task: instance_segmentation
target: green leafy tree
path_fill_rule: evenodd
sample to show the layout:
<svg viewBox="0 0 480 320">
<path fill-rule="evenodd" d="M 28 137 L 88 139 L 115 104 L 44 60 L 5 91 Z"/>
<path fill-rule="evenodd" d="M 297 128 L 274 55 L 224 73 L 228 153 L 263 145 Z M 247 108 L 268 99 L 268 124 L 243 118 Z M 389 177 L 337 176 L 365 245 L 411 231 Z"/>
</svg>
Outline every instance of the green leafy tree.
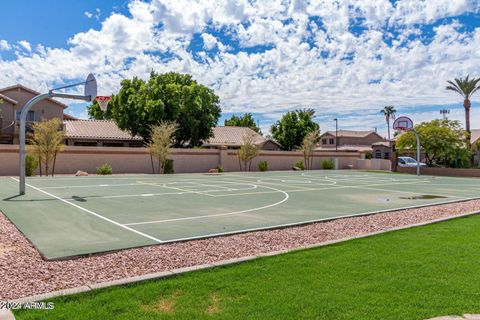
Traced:
<svg viewBox="0 0 480 320">
<path fill-rule="evenodd" d="M 396 112 L 396 109 L 392 106 L 385 106 L 380 112 L 384 115 L 386 120 L 388 132 L 388 137 L 389 141 L 391 139 L 390 130 L 390 121 Z"/>
<path fill-rule="evenodd" d="M 229 119 L 224 120 L 224 125 L 227 126 L 247 127 L 251 129 L 260 134 L 262 134 L 260 129 L 255 122 L 251 113 L 246 113 L 242 116 L 238 116 L 234 115 Z"/>
<path fill-rule="evenodd" d="M 315 112 L 313 109 L 298 109 L 294 111 L 288 112 L 281 117 L 283 118 L 273 124 L 270 130 L 274 139 L 281 145 L 283 149 L 289 151 L 297 149 L 301 146 L 304 139 L 307 134 L 312 131 L 319 130 L 319 125 L 313 121 L 313 119 Z"/>
<path fill-rule="evenodd" d="M 459 121 L 447 120 L 439 120 L 437 119 L 429 122 L 424 122 L 415 126 L 415 129 L 419 135 L 421 147 L 422 151 L 425 153 L 426 161 L 429 166 L 442 164 L 445 165 L 451 165 L 459 161 L 465 166 L 468 165 L 471 154 L 465 142 L 466 131 L 462 129 Z M 416 150 L 416 139 L 414 133 L 409 131 L 401 134 L 397 140 L 396 146 L 400 153 L 408 150 Z"/>
<path fill-rule="evenodd" d="M 178 128 L 175 133 L 175 147 L 192 147 L 199 146 L 214 134 L 212 129 L 216 124 L 220 116 L 219 98 L 215 95 L 214 91 L 198 83 L 189 75 L 171 72 L 163 74 L 152 72 L 148 81 L 137 78 L 122 80 L 119 92 L 112 96 L 105 114 L 103 118 L 109 118 L 111 112 L 111 117 L 121 129 L 129 131 L 133 135 L 138 135 L 148 142 L 151 134 L 151 127 L 165 121 L 178 123 Z M 91 117 L 102 118 L 97 107 L 93 104 L 88 111 Z"/>
<path fill-rule="evenodd" d="M 454 81 L 446 81 L 449 85 L 445 88 L 448 90 L 454 91 L 462 96 L 464 100 L 463 104 L 465 111 L 465 128 L 468 133 L 469 134 L 465 137 L 469 140 L 471 131 L 470 128 L 470 112 L 471 104 L 470 99 L 473 94 L 480 88 L 479 84 L 480 78 L 474 79 L 476 78 L 470 79 L 469 78 L 468 74 L 466 78 L 455 78 Z"/>
</svg>

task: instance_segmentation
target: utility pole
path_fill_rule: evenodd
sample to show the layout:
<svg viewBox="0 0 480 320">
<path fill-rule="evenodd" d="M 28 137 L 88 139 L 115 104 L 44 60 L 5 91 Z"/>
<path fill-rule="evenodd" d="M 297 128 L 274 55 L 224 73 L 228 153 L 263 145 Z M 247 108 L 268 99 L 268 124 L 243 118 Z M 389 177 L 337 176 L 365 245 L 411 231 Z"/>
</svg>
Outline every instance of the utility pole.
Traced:
<svg viewBox="0 0 480 320">
<path fill-rule="evenodd" d="M 450 114 L 450 110 L 448 109 L 441 109 L 440 112 L 440 114 L 444 115 L 443 116 L 443 120 L 447 120 L 447 114 Z"/>
</svg>

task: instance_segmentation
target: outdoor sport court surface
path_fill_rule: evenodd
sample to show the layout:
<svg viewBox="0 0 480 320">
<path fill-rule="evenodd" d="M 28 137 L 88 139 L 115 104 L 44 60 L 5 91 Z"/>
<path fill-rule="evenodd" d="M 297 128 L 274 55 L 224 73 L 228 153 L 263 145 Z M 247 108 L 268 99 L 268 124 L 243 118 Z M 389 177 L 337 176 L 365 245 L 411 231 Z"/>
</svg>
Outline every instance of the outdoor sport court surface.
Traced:
<svg viewBox="0 0 480 320">
<path fill-rule="evenodd" d="M 5 177 L 0 179 L 0 209 L 36 247 L 46 259 L 51 259 L 218 235 L 292 225 L 340 217 L 463 200 L 480 197 L 480 180 L 472 178 L 435 177 L 353 171 L 263 172 L 227 173 L 217 175 L 199 174 L 101 176 L 78 177 L 62 176 L 51 178 L 27 178 L 27 195 L 18 196 L 18 181 L 14 178 Z"/>
</svg>

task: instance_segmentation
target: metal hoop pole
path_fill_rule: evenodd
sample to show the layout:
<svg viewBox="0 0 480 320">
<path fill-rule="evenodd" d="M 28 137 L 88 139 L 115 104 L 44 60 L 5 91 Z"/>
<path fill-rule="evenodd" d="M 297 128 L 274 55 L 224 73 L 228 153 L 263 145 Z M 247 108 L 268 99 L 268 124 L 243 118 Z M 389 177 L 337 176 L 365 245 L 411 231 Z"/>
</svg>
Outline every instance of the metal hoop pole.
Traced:
<svg viewBox="0 0 480 320">
<path fill-rule="evenodd" d="M 418 133 L 417 134 L 416 130 L 412 130 L 416 137 L 417 147 L 417 165 L 416 172 L 417 176 L 420 176 L 420 139 Z"/>
<path fill-rule="evenodd" d="M 26 171 L 25 159 L 26 153 L 26 118 L 29 110 L 38 102 L 46 98 L 57 97 L 88 101 L 92 100 L 90 96 L 85 96 L 55 93 L 51 91 L 49 93 L 41 94 L 36 96 L 27 102 L 21 110 L 20 117 L 20 122 L 19 137 L 20 141 L 19 154 L 19 158 L 20 171 L 19 175 L 20 185 L 19 190 L 21 196 L 25 194 L 26 185 L 25 181 Z"/>
<path fill-rule="evenodd" d="M 20 180 L 20 195 L 25 195 L 25 181 L 26 169 L 25 165 L 26 133 L 26 119 L 28 112 L 33 106 L 33 105 L 42 100 L 46 98 L 50 97 L 50 92 L 45 94 L 41 94 L 36 96 L 27 102 L 21 110 L 20 117 L 20 122 L 19 135 L 20 143 L 19 158 L 20 172 L 19 176 Z"/>
</svg>

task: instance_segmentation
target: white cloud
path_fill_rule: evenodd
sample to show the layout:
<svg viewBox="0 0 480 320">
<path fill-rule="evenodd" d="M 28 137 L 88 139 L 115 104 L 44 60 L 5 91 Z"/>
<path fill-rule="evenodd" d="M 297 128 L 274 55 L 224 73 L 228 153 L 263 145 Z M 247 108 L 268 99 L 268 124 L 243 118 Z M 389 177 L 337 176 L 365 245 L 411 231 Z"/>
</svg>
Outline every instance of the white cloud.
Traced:
<svg viewBox="0 0 480 320">
<path fill-rule="evenodd" d="M 11 45 L 8 42 L 8 41 L 2 39 L 1 41 L 0 39 L 0 51 L 6 51 L 11 49 Z"/>
<path fill-rule="evenodd" d="M 345 115 L 345 123 L 359 123 L 359 127 L 382 127 L 383 119 L 379 117 L 376 110 L 387 104 L 406 107 L 450 103 L 461 103 L 461 99 L 444 89 L 446 80 L 468 74 L 480 76 L 480 28 L 466 32 L 459 21 L 444 22 L 433 28 L 431 39 L 422 42 L 420 24 L 479 10 L 479 0 L 439 1 L 398 1 L 393 5 L 387 0 L 344 2 L 329 0 L 308 1 L 304 0 L 285 1 L 275 0 L 250 1 L 244 0 L 221 0 L 179 1 L 155 0 L 149 2 L 136 0 L 129 2 L 129 15 L 113 13 L 101 21 L 101 27 L 76 34 L 68 41 L 70 48 L 50 48 L 39 45 L 33 51 L 27 41 L 17 42 L 29 54 L 19 54 L 16 60 L 0 60 L 0 86 L 21 82 L 34 88 L 47 87 L 54 83 L 81 79 L 92 70 L 97 75 L 101 94 L 109 94 L 118 90 L 121 79 L 136 76 L 147 78 L 152 69 L 161 72 L 174 71 L 191 73 L 201 83 L 213 87 L 220 97 L 224 111 L 265 113 L 270 120 L 278 119 L 284 111 L 304 106 L 316 108 L 318 114 L 332 114 Z M 203 39 L 204 50 L 219 49 L 214 56 L 201 51 L 195 56 L 188 50 L 195 33 Z M 258 53 L 248 53 L 249 48 L 260 46 Z M 362 31 L 351 30 L 354 22 Z M 1 40 L 0 48 L 10 44 Z M 364 113 L 364 118 L 349 115 Z M 160 58 L 173 52 L 169 59 Z"/>
<path fill-rule="evenodd" d="M 90 19 L 91 18 L 96 18 L 94 19 L 99 20 L 101 15 L 101 10 L 98 8 L 96 8 L 94 13 L 87 11 L 84 12 L 84 14 L 86 17 Z"/>
<path fill-rule="evenodd" d="M 210 50 L 214 48 L 217 44 L 218 41 L 217 40 L 213 35 L 206 33 L 202 33 L 202 35 L 201 36 L 204 44 L 203 47 L 206 50 Z"/>
<path fill-rule="evenodd" d="M 31 47 L 30 43 L 29 42 L 25 40 L 20 40 L 22 41 L 18 41 L 18 44 L 26 50 L 30 52 L 32 50 Z"/>
<path fill-rule="evenodd" d="M 446 17 L 460 15 L 460 14 L 474 10 L 478 10 L 479 6 L 478 0 L 457 0 L 453 1 L 449 0 L 421 1 L 415 0 L 401 0 L 396 3 L 396 8 L 391 18 L 394 22 L 410 24 L 419 23 L 430 23 L 436 20 Z"/>
</svg>

